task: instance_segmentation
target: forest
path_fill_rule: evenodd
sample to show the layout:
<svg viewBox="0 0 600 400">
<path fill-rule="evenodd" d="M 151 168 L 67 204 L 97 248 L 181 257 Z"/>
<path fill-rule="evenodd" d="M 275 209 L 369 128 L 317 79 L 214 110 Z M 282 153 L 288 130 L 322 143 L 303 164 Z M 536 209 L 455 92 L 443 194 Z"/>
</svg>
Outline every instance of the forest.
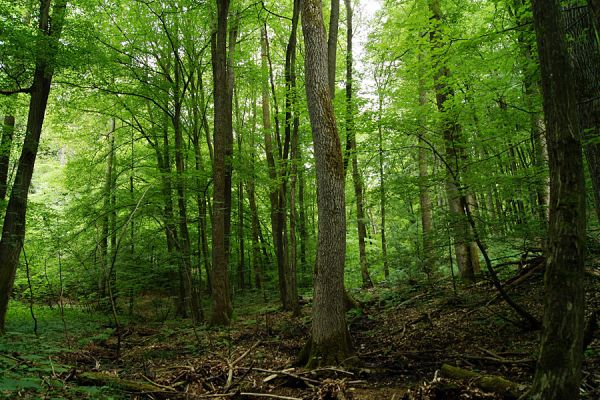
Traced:
<svg viewBox="0 0 600 400">
<path fill-rule="evenodd" d="M 0 0 L 0 343 L 0 399 L 238 399 L 333 400 L 522 399 L 553 400 L 600 399 L 600 0 Z"/>
</svg>

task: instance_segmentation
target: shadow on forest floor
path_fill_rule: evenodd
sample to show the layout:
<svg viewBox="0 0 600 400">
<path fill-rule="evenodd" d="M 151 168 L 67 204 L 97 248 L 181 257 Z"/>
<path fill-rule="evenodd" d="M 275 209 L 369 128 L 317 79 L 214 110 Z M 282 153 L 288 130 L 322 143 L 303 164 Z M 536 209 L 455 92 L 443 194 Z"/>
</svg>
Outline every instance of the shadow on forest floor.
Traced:
<svg viewBox="0 0 600 400">
<path fill-rule="evenodd" d="M 237 310 L 239 316 L 229 329 L 192 328 L 186 320 L 168 320 L 163 323 L 129 323 L 120 329 L 121 347 L 117 352 L 117 333 L 112 330 L 108 335 L 99 335 L 70 351 L 57 352 L 51 368 L 35 370 L 36 361 L 28 359 L 25 353 L 0 353 L 0 365 L 18 372 L 23 364 L 34 371 L 22 370 L 24 380 L 28 373 L 42 378 L 41 384 L 11 392 L 0 383 L 0 397 L 50 398 L 56 395 L 56 385 L 78 389 L 60 392 L 62 398 L 78 398 L 249 399 L 258 398 L 343 400 L 348 399 L 500 399 L 513 397 L 511 393 L 482 388 L 477 377 L 460 380 L 448 379 L 439 371 L 443 364 L 457 366 L 485 375 L 501 376 L 514 383 L 518 391 L 525 388 L 531 381 L 535 366 L 539 332 L 525 330 L 516 325 L 517 316 L 498 298 L 491 284 L 484 280 L 470 287 L 461 287 L 457 296 L 453 294 L 451 282 L 445 280 L 432 284 L 406 284 L 395 288 L 385 287 L 355 294 L 363 300 L 364 309 L 350 311 L 347 316 L 360 367 L 349 370 L 333 368 L 310 371 L 291 366 L 307 338 L 310 325 L 310 304 L 305 304 L 299 319 L 277 309 L 275 304 L 260 305 L 259 296 L 247 294 L 249 300 Z M 535 315 L 541 316 L 542 276 L 539 272 L 508 288 L 511 296 Z M 582 398 L 600 398 L 600 340 L 595 339 L 585 352 Z M 587 311 L 600 309 L 599 280 L 597 275 L 587 274 Z"/>
</svg>

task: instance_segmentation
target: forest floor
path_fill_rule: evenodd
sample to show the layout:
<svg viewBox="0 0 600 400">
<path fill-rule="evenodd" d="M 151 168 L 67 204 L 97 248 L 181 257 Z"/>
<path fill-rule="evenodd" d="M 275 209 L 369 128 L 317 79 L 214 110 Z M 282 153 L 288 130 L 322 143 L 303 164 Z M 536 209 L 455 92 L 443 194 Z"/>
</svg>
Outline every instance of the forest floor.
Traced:
<svg viewBox="0 0 600 400">
<path fill-rule="evenodd" d="M 512 381 L 516 391 L 524 390 L 531 381 L 537 352 L 539 331 L 531 331 L 519 326 L 517 316 L 498 298 L 492 285 L 485 280 L 469 287 L 460 286 L 455 296 L 450 280 L 442 280 L 432 284 L 417 282 L 353 293 L 363 301 L 364 309 L 348 312 L 349 325 L 359 363 L 353 368 L 325 368 L 309 372 L 293 364 L 308 336 L 310 324 L 310 303 L 306 300 L 299 319 L 279 310 L 275 302 L 266 304 L 258 293 L 246 294 L 236 306 L 237 317 L 229 329 L 191 328 L 189 321 L 168 319 L 161 322 L 127 322 L 117 329 L 101 326 L 101 320 L 83 322 L 85 312 L 76 317 L 88 328 L 69 332 L 67 341 L 53 343 L 41 337 L 10 333 L 0 340 L 0 397 L 16 398 L 249 399 L 273 398 L 288 399 L 374 400 L 381 399 L 493 399 L 514 398 L 514 394 L 485 388 L 477 377 L 460 380 L 445 378 L 439 371 L 443 364 L 458 366 L 485 375 L 496 375 Z M 516 301 L 538 317 L 542 314 L 542 274 L 538 271 L 508 287 L 509 293 Z M 586 350 L 583 371 L 582 398 L 600 399 L 600 340 L 596 339 Z M 587 275 L 587 314 L 600 308 L 600 274 L 596 272 Z M 58 322 L 53 335 L 57 336 L 65 325 Z"/>
</svg>

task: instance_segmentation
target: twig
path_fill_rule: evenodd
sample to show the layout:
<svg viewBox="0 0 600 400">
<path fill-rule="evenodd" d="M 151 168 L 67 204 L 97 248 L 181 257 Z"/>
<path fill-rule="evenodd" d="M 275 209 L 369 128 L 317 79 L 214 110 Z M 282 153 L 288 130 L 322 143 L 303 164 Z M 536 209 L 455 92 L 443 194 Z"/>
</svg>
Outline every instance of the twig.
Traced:
<svg viewBox="0 0 600 400">
<path fill-rule="evenodd" d="M 169 390 L 175 392 L 177 392 L 176 389 L 170 386 L 163 385 L 153 381 L 149 378 L 146 376 L 142 374 L 141 376 L 147 381 L 151 384 L 155 386 L 160 388 Z"/>
<path fill-rule="evenodd" d="M 35 316 L 33 307 L 34 303 L 34 297 L 32 285 L 28 258 L 25 249 L 24 243 L 22 243 L 22 249 L 24 257 L 26 269 L 27 280 L 30 293 L 29 306 L 30 311 L 34 324 L 34 334 L 38 337 L 38 322 L 36 316 Z"/>
<path fill-rule="evenodd" d="M 255 372 L 256 371 L 267 373 L 274 375 L 281 375 L 291 377 L 305 382 L 311 386 L 316 385 L 320 385 L 321 383 L 320 381 L 313 379 L 305 377 L 285 371 L 276 371 L 265 369 L 258 368 L 254 368 Z M 270 377 L 268 377 L 263 381 L 265 381 Z"/>
<path fill-rule="evenodd" d="M 331 367 L 324 367 L 326 368 L 315 369 L 310 372 L 315 373 L 322 371 L 330 371 L 337 372 L 345 374 L 352 376 L 354 376 L 354 373 L 344 370 Z"/>
</svg>

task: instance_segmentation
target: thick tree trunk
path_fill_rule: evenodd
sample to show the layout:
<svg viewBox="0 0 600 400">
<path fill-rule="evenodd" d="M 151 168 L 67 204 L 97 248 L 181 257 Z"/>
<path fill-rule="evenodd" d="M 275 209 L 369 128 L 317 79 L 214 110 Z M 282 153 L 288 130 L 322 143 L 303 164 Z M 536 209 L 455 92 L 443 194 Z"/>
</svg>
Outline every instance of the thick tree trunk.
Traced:
<svg viewBox="0 0 600 400">
<path fill-rule="evenodd" d="M 213 261 L 212 292 L 212 304 L 211 325 L 229 325 L 233 310 L 230 294 L 228 265 L 229 261 L 229 236 L 231 212 L 231 164 L 232 142 L 232 98 L 229 86 L 227 58 L 227 44 L 229 0 L 216 0 L 217 6 L 217 31 L 213 34 L 211 42 L 214 89 L 214 149 L 213 172 L 213 202 L 212 257 Z"/>
<path fill-rule="evenodd" d="M 339 364 L 349 361 L 352 354 L 352 345 L 345 317 L 344 294 L 344 274 L 346 227 L 343 159 L 327 77 L 327 46 L 322 14 L 322 5 L 320 0 L 304 0 L 302 6 L 302 24 L 306 49 L 305 63 L 306 89 L 309 112 L 313 136 L 317 178 L 318 226 L 317 257 L 314 272 L 314 286 L 312 336 L 305 348 L 303 360 L 309 366 Z"/>
<path fill-rule="evenodd" d="M 24 239 L 28 193 L 34 168 L 54 70 L 54 59 L 57 53 L 65 17 L 67 0 L 55 0 L 50 16 L 51 0 L 41 0 L 40 5 L 39 28 L 39 41 L 40 51 L 36 63 L 33 79 L 26 132 L 13 186 L 4 219 L 2 235 L 0 242 L 0 332 L 4 331 L 5 318 Z"/>
<path fill-rule="evenodd" d="M 366 226 L 365 222 L 366 218 L 364 210 L 364 193 L 362 178 L 359 171 L 358 164 L 356 136 L 354 120 L 353 89 L 353 54 L 352 47 L 353 33 L 351 0 L 344 0 L 346 11 L 347 39 L 346 66 L 346 118 L 347 158 L 351 158 L 352 168 L 352 176 L 357 212 L 357 224 L 360 268 L 363 288 L 372 288 L 373 284 L 369 273 L 366 252 Z M 344 167 L 346 170 L 347 164 Z"/>
<path fill-rule="evenodd" d="M 534 27 L 536 31 L 541 70 L 543 99 L 548 141 L 550 176 L 550 213 L 547 263 L 546 267 L 543 330 L 537 368 L 530 397 L 534 399 L 552 400 L 557 399 L 575 399 L 579 398 L 583 350 L 584 310 L 584 289 L 583 281 L 584 271 L 586 210 L 581 145 L 581 137 L 578 120 L 575 89 L 571 82 L 573 74 L 560 21 L 560 3 L 556 0 L 533 0 Z"/>
</svg>

